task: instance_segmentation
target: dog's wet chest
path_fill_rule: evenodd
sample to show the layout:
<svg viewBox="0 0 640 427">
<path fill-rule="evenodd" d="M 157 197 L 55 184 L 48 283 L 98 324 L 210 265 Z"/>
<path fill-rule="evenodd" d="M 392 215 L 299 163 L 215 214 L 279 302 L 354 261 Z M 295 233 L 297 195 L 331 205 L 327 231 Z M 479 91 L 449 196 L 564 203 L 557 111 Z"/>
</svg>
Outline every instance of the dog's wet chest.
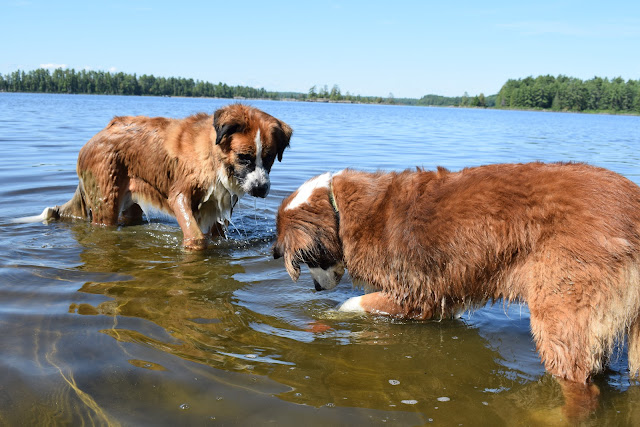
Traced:
<svg viewBox="0 0 640 427">
<path fill-rule="evenodd" d="M 222 182 L 218 181 L 206 189 L 197 205 L 197 209 L 193 213 L 200 229 L 205 233 L 209 232 L 212 227 L 217 223 L 225 227 L 230 220 L 233 208 L 242 195 L 229 190 Z"/>
</svg>

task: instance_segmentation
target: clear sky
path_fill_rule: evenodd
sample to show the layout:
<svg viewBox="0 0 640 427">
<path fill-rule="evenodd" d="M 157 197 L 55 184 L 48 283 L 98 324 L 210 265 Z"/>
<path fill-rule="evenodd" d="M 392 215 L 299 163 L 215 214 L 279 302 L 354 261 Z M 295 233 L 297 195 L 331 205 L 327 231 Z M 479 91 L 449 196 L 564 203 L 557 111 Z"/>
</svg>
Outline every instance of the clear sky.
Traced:
<svg viewBox="0 0 640 427">
<path fill-rule="evenodd" d="M 282 91 L 307 92 L 311 86 L 338 85 L 343 94 L 406 97 L 418 98 L 426 94 L 453 96 L 497 93 L 506 79 L 551 74 L 589 79 L 595 76 L 613 78 L 640 79 L 640 0 L 584 1 L 412 1 L 390 0 L 383 1 L 231 0 L 220 1 L 156 0 L 0 0 L 0 73 L 44 67 L 62 67 L 181 77 Z"/>
</svg>

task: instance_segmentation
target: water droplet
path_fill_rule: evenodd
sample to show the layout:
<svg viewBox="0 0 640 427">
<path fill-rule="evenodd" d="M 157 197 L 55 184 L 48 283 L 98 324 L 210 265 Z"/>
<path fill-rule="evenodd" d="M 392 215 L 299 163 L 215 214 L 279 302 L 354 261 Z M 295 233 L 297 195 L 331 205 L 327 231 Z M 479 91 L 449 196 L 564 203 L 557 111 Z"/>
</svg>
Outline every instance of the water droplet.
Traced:
<svg viewBox="0 0 640 427">
<path fill-rule="evenodd" d="M 450 398 L 448 397 L 440 397 L 436 399 L 441 402 L 445 402 L 450 401 Z"/>
<path fill-rule="evenodd" d="M 481 403 L 486 406 L 488 406 L 488 402 L 484 401 Z"/>
<path fill-rule="evenodd" d="M 190 409 L 190 405 L 186 403 L 179 405 L 179 408 L 183 410 L 187 410 Z"/>
<path fill-rule="evenodd" d="M 400 381 L 398 380 L 393 379 L 389 380 L 389 382 L 391 385 L 399 385 L 400 383 Z"/>
<path fill-rule="evenodd" d="M 418 401 L 416 400 L 402 400 L 401 403 L 410 405 L 414 405 L 418 403 Z"/>
</svg>

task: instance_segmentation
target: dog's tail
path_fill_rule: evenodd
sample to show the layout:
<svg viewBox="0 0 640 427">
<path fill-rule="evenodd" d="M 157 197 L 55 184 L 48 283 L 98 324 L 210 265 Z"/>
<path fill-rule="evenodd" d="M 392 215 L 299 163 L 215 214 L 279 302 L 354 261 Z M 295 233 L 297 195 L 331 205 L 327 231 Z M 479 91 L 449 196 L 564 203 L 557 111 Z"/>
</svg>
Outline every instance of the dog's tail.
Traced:
<svg viewBox="0 0 640 427">
<path fill-rule="evenodd" d="M 41 214 L 33 216 L 26 217 L 16 218 L 11 221 L 13 223 L 19 223 L 23 224 L 27 223 L 46 222 L 52 220 L 56 220 L 60 218 L 60 209 L 59 205 L 54 207 L 49 207 L 45 208 Z"/>
<path fill-rule="evenodd" d="M 91 211 L 87 209 L 82 186 L 78 185 L 73 198 L 61 206 L 47 207 L 40 215 L 18 218 L 12 220 L 13 223 L 26 223 L 47 222 L 52 220 L 82 218 L 91 218 Z"/>
</svg>

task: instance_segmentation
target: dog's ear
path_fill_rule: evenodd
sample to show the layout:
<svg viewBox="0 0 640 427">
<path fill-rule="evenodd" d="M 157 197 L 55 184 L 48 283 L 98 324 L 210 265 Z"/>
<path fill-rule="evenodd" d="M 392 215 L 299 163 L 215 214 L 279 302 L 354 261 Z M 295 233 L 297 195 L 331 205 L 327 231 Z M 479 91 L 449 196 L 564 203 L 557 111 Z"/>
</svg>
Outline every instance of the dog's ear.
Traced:
<svg viewBox="0 0 640 427">
<path fill-rule="evenodd" d="M 280 245 L 276 242 L 273 246 L 273 255 L 274 259 L 278 259 L 284 257 L 284 261 L 285 267 L 288 273 L 294 282 L 296 282 L 300 275 L 300 269 L 299 262 L 295 258 L 295 257 L 287 253 L 283 253 L 283 250 Z"/>
<path fill-rule="evenodd" d="M 299 263 L 292 254 L 286 253 L 284 256 L 284 260 L 285 268 L 293 281 L 293 282 L 297 282 L 301 272 Z"/>
<path fill-rule="evenodd" d="M 230 136 L 235 133 L 243 131 L 244 127 L 241 123 L 235 121 L 227 114 L 225 114 L 225 108 L 216 111 L 214 114 L 213 126 L 216 132 L 216 139 L 215 144 L 218 145 L 221 143 L 223 138 Z"/>
<path fill-rule="evenodd" d="M 276 144 L 277 150 L 277 157 L 279 162 L 283 161 L 282 160 L 284 150 L 289 146 L 290 139 L 292 135 L 292 129 L 285 123 L 279 120 L 278 119 L 278 124 L 273 127 L 272 133 L 273 139 Z"/>
<path fill-rule="evenodd" d="M 282 250 L 277 243 L 275 243 L 272 248 L 273 256 L 274 259 L 278 259 L 282 257 L 283 255 Z"/>
</svg>

